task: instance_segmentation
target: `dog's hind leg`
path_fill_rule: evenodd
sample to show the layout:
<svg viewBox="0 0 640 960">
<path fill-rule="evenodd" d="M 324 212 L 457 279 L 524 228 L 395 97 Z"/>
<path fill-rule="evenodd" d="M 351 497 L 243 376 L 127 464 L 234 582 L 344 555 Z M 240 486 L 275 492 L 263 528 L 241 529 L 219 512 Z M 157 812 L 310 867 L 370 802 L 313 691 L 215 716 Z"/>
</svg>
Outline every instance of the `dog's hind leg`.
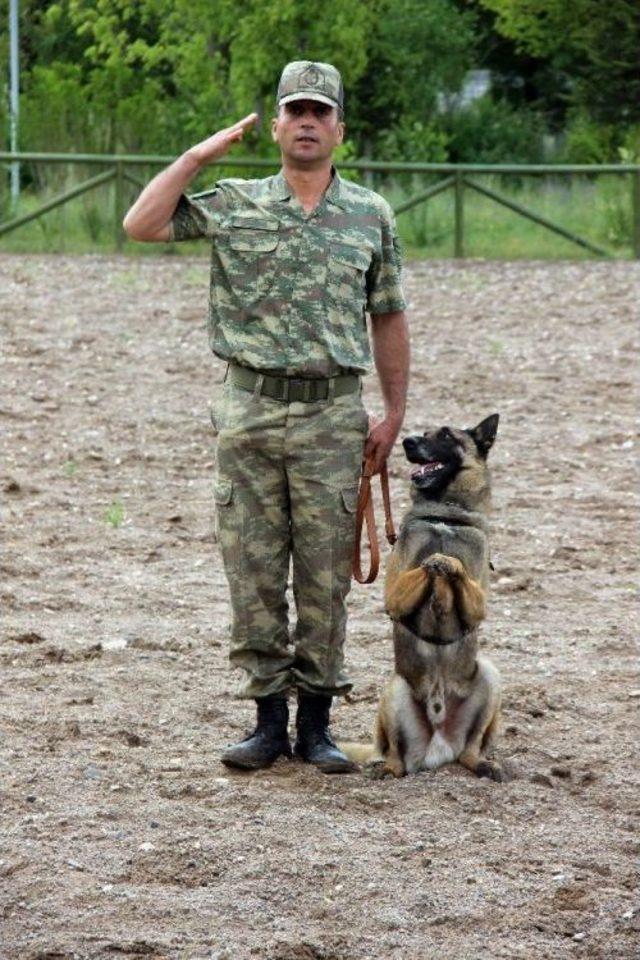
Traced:
<svg viewBox="0 0 640 960">
<path fill-rule="evenodd" d="M 388 563 L 385 587 L 385 606 L 387 614 L 395 621 L 412 613 L 423 600 L 430 586 L 431 577 L 428 571 L 421 567 L 402 570 L 397 555 L 392 554 Z"/>
<path fill-rule="evenodd" d="M 386 725 L 383 717 L 378 713 L 374 734 L 376 749 L 378 758 L 367 764 L 365 769 L 368 777 L 372 779 L 381 779 L 388 776 L 401 777 L 406 774 L 404 759 L 404 744 L 401 731 Z"/>
<path fill-rule="evenodd" d="M 497 730 L 500 717 L 500 708 L 493 697 L 485 706 L 474 719 L 473 727 L 465 748 L 459 757 L 458 762 L 479 777 L 488 778 L 501 783 L 503 779 L 502 769 L 499 764 L 492 760 L 487 759 L 485 752 Z"/>
</svg>

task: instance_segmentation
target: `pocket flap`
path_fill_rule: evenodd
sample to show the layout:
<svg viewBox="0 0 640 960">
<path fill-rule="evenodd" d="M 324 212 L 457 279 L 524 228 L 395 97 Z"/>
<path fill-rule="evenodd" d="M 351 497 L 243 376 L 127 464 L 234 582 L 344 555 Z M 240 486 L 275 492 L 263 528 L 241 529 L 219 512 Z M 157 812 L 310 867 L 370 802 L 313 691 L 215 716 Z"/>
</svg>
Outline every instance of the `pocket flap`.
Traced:
<svg viewBox="0 0 640 960">
<path fill-rule="evenodd" d="M 342 501 L 345 509 L 348 513 L 352 514 L 356 513 L 358 496 L 358 487 L 348 487 L 341 490 Z"/>
<path fill-rule="evenodd" d="M 273 232 L 277 232 L 279 228 L 279 221 L 271 219 L 238 215 L 234 215 L 231 220 L 231 225 L 233 229 L 240 229 L 263 230 Z"/>
<path fill-rule="evenodd" d="M 227 505 L 232 501 L 233 486 L 233 482 L 227 479 L 217 478 L 213 483 L 214 499 L 217 505 Z"/>
<path fill-rule="evenodd" d="M 367 272 L 370 264 L 370 258 L 368 254 L 360 248 L 348 246 L 336 246 L 331 249 L 330 257 L 341 265 L 346 265 L 352 268 Z"/>
</svg>

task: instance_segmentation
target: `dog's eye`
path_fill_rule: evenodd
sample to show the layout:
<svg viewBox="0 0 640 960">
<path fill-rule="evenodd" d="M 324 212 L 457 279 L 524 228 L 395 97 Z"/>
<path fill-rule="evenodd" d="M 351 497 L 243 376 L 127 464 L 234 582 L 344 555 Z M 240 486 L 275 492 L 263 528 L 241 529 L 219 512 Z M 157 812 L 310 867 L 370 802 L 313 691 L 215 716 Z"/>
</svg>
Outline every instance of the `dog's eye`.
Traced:
<svg viewBox="0 0 640 960">
<path fill-rule="evenodd" d="M 452 434 L 448 427 L 442 427 L 438 432 L 438 439 L 443 440 L 449 440 L 454 439 Z"/>
</svg>

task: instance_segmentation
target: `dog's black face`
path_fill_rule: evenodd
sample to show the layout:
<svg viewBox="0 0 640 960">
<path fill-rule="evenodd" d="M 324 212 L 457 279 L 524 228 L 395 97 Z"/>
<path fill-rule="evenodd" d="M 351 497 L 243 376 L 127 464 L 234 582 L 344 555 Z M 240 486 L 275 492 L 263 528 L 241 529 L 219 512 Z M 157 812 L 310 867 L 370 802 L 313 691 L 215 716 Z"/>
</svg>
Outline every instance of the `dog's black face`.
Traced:
<svg viewBox="0 0 640 960">
<path fill-rule="evenodd" d="M 463 459 L 459 442 L 449 427 L 444 426 L 436 429 L 429 429 L 422 435 L 409 436 L 403 440 L 403 445 L 408 462 L 419 465 L 411 472 L 412 483 L 426 495 L 436 500 L 441 493 L 461 468 Z"/>
<path fill-rule="evenodd" d="M 486 471 L 486 457 L 496 437 L 499 415 L 494 413 L 472 429 L 458 429 L 446 426 L 427 428 L 423 434 L 406 437 L 402 442 L 409 463 L 418 465 L 411 471 L 411 480 L 414 487 L 424 497 L 435 500 L 442 499 L 446 492 L 454 486 L 456 480 L 463 471 L 472 471 L 484 475 Z"/>
</svg>

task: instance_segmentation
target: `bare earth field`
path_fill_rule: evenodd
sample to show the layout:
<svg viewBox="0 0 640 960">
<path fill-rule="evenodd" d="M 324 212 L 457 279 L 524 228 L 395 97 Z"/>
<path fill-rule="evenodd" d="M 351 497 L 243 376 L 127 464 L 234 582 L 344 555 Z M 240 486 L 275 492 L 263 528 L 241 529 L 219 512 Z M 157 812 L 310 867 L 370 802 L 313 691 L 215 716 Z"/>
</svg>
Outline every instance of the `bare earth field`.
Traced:
<svg viewBox="0 0 640 960">
<path fill-rule="evenodd" d="M 218 762 L 219 751 L 252 726 L 253 704 L 235 700 L 236 679 L 227 666 L 228 600 L 212 527 L 213 438 L 207 407 L 224 369 L 209 353 L 203 328 L 208 272 L 205 258 L 2 256 L 0 260 L 0 316 L 5 343 L 2 382 L 4 551 L 2 556 L 0 950 L 2 960 L 70 960 L 76 958 L 167 960 L 405 960 L 487 958 L 632 960 L 640 944 L 636 869 L 639 839 L 637 652 L 634 648 L 635 457 L 633 378 L 640 298 L 640 263 L 547 263 L 421 262 L 406 269 L 415 362 L 406 432 L 434 420 L 466 427 L 497 410 L 503 419 L 494 451 L 493 584 L 482 643 L 502 672 L 505 689 L 504 727 L 495 754 L 512 773 L 504 785 L 479 780 L 456 766 L 398 781 L 324 776 L 313 768 L 285 760 L 258 774 L 232 773 Z M 366 741 L 392 652 L 380 581 L 353 589 L 347 654 L 355 692 L 334 710 L 334 732 L 343 738 Z M 398 448 L 391 465 L 396 521 L 407 501 L 407 466 Z M 371 410 L 381 408 L 373 375 L 367 385 Z"/>
</svg>

